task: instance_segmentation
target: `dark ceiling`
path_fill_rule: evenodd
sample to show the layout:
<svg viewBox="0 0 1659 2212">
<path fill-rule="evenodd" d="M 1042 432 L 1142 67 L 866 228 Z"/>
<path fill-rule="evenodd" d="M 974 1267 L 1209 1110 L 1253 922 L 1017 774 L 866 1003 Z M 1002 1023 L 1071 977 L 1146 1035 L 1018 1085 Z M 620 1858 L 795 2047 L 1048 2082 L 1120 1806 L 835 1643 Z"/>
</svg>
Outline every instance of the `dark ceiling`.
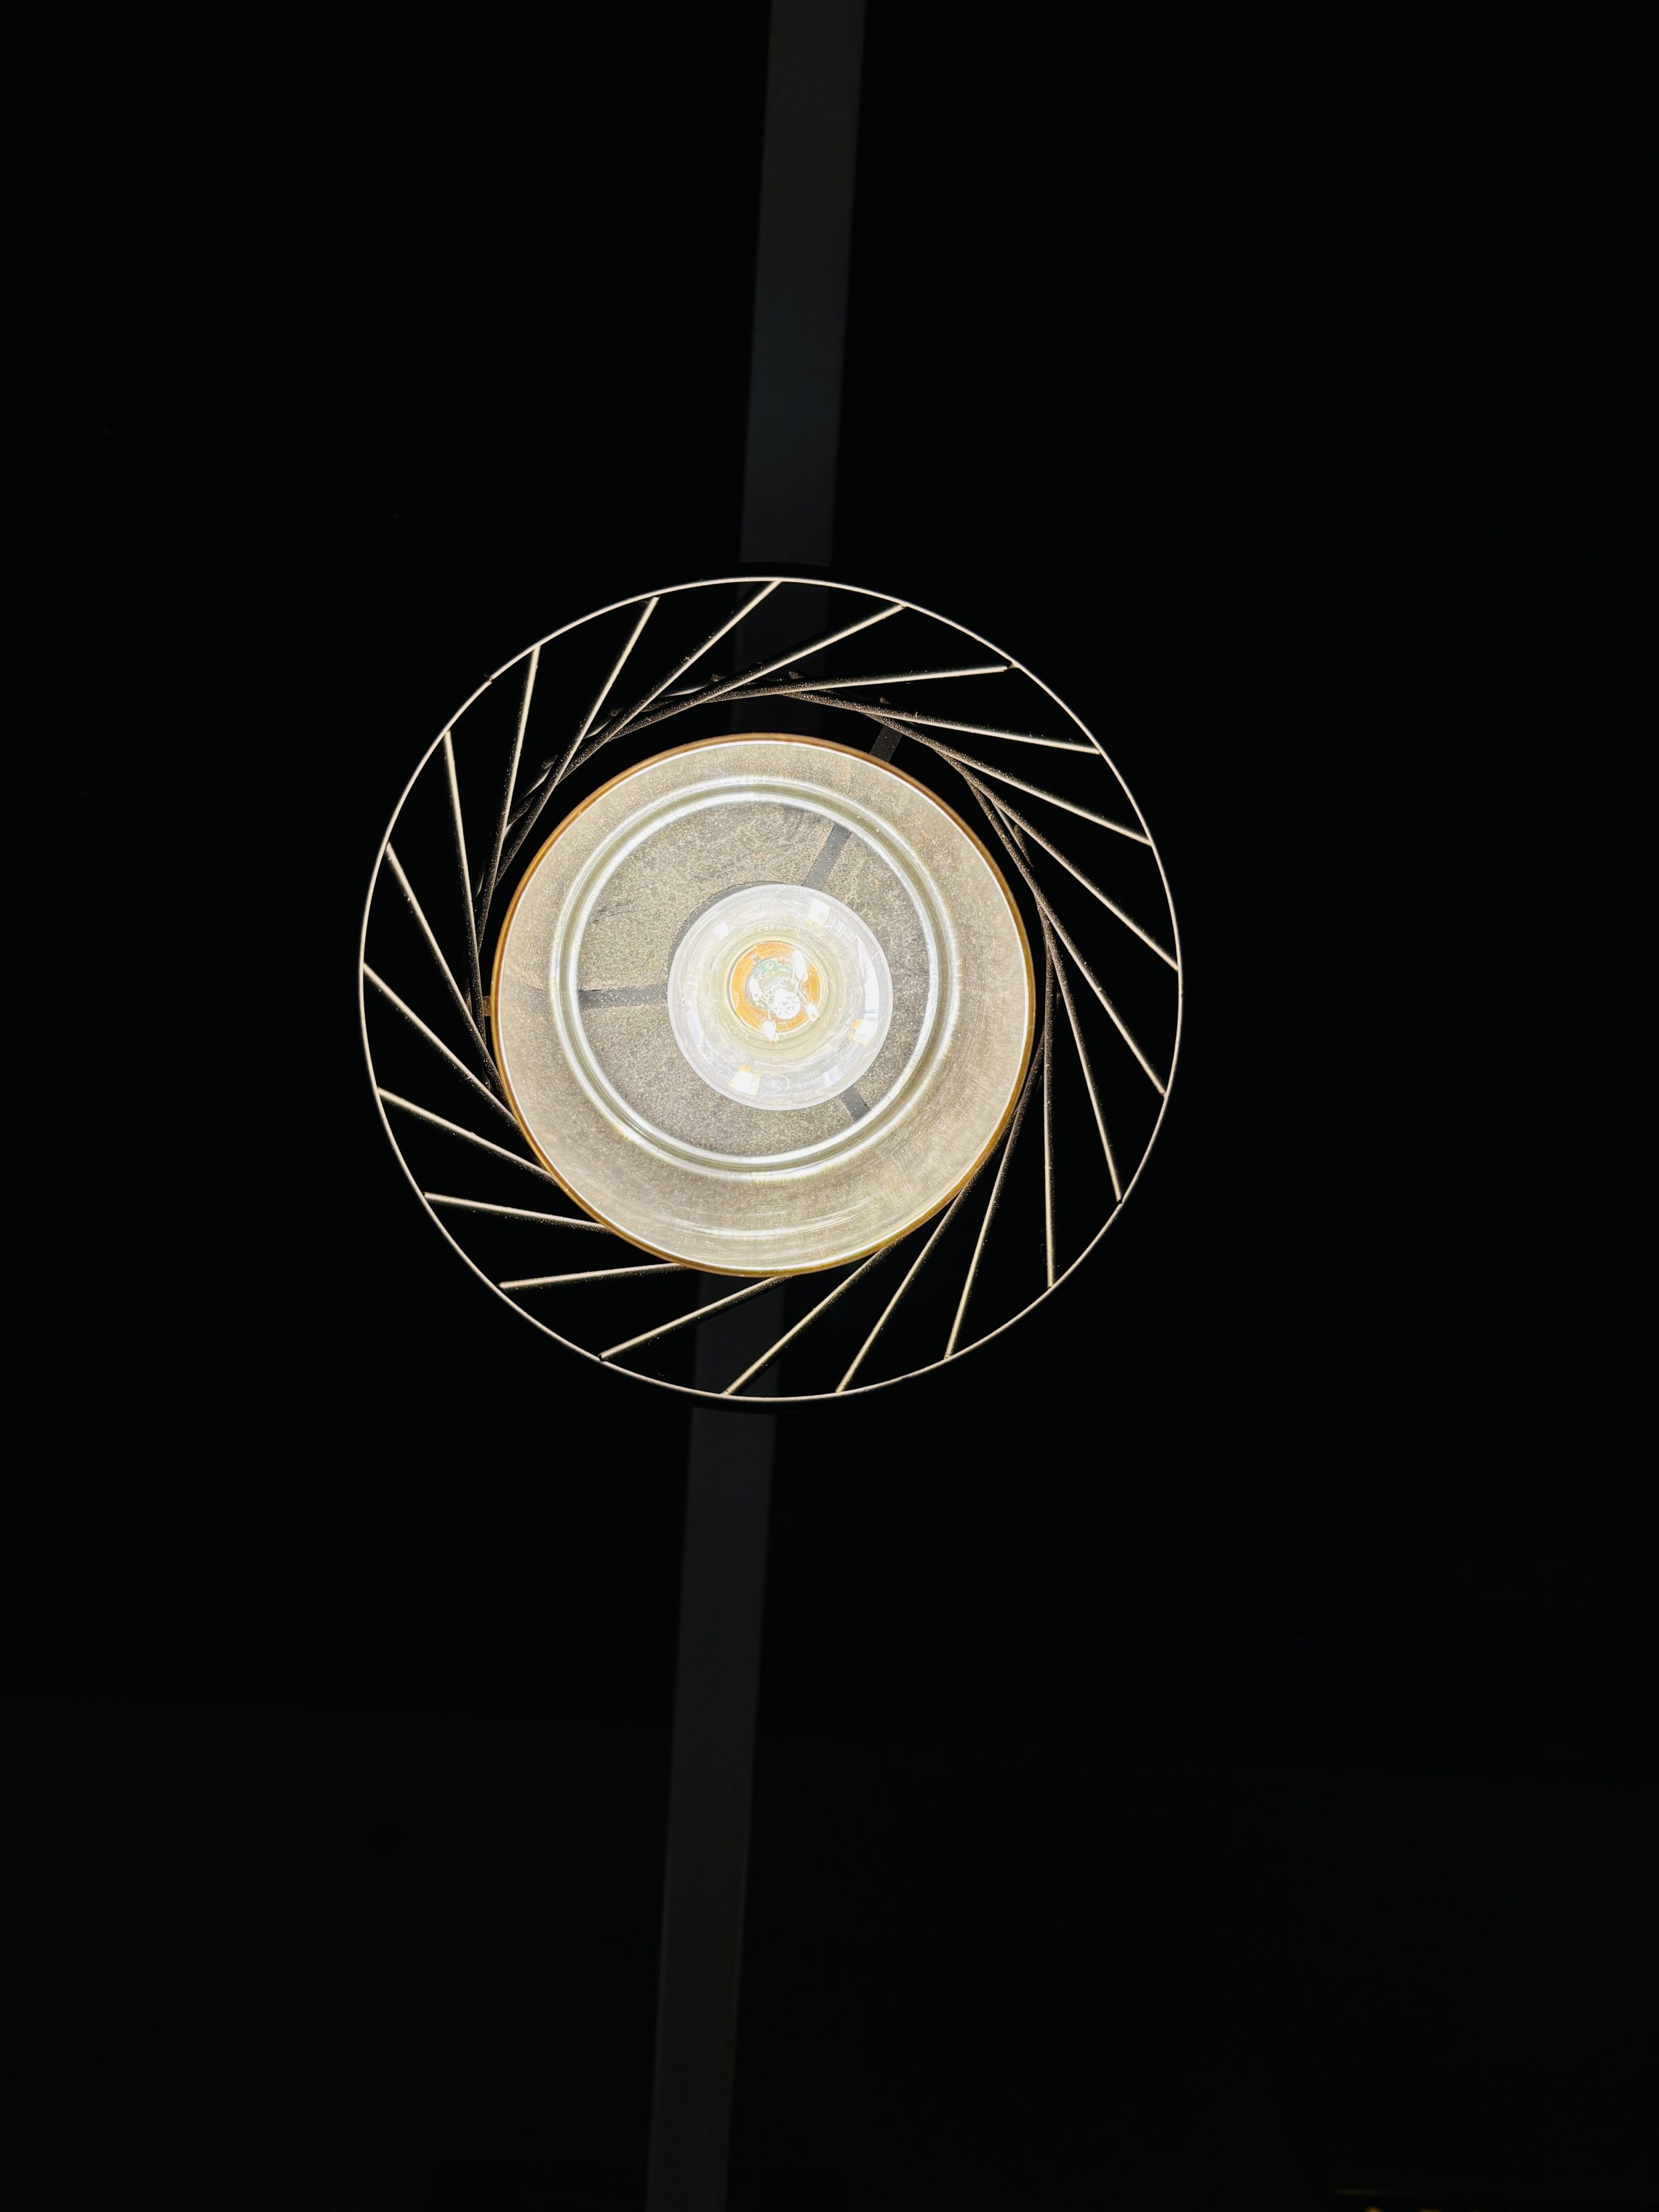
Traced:
<svg viewBox="0 0 1659 2212">
<path fill-rule="evenodd" d="M 1409 1035 L 1408 1007 L 1370 993 L 1369 922 L 1337 901 L 1392 782 L 1354 756 L 1376 715 L 1375 665 L 1347 658 L 1346 530 L 1374 502 L 1392 431 L 1352 362 L 1335 277 L 1352 234 L 1219 55 L 1160 57 L 1075 11 L 915 12 L 872 0 L 862 117 L 835 574 L 933 605 L 1014 649 L 1102 732 L 1160 836 L 1189 966 L 1182 1073 L 1146 1182 L 1079 1282 L 960 1377 L 780 1424 L 738 2115 L 740 2208 L 1178 2204 L 1202 2178 L 1312 2204 L 1387 2178 L 1486 2188 L 1557 2181 L 1576 2205 L 1638 2179 L 1644 1851 L 1653 1807 L 1633 1565 L 1531 1516 L 1548 1486 L 1522 1422 L 1472 1402 L 1440 1297 L 1458 1239 L 1425 1250 L 1371 1097 L 1376 1054 Z M 55 1413 L 8 1573 L 13 1936 L 30 2203 L 489 2211 L 637 2203 L 647 2118 L 686 1412 L 562 1360 L 459 1270 L 413 1203 L 374 1122 L 356 1032 L 356 922 L 380 835 L 408 769 L 461 698 L 528 640 L 612 597 L 735 567 L 764 63 L 764 8 L 748 0 L 542 28 L 310 33 L 306 52 L 241 50 L 187 131 L 139 130 L 121 84 L 168 76 L 153 47 L 105 55 L 96 98 L 111 129 L 83 246 L 104 312 L 67 382 L 82 562 L 142 692 L 73 756 L 97 900 L 68 926 L 70 973 L 133 972 L 101 1005 L 100 1073 L 69 1109 L 78 1158 L 122 1170 L 84 1187 L 45 1310 Z"/>
</svg>

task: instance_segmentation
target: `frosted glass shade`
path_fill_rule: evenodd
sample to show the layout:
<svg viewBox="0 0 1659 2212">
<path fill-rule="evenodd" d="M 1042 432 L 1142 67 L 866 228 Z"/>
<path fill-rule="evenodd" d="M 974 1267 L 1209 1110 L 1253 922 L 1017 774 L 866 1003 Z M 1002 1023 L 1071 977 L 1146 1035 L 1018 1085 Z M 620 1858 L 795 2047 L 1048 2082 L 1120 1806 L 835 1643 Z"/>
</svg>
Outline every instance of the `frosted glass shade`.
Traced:
<svg viewBox="0 0 1659 2212">
<path fill-rule="evenodd" d="M 887 763 L 851 749 L 793 737 L 715 738 L 648 761 L 605 786 L 563 822 L 528 869 L 501 927 L 490 989 L 495 1051 L 514 1111 L 539 1158 L 587 1212 L 653 1253 L 712 1272 L 757 1276 L 823 1268 L 878 1249 L 937 1212 L 986 1158 L 1013 1108 L 1029 1059 L 1036 1012 L 1029 945 L 1004 879 L 981 843 L 941 800 Z"/>
</svg>

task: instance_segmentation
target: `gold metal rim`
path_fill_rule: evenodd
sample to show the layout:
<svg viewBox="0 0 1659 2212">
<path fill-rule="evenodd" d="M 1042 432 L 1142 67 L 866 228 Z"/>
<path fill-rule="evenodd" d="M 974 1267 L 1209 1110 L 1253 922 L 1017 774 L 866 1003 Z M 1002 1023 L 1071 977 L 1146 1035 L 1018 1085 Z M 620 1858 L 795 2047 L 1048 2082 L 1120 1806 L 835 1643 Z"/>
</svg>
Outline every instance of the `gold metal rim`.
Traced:
<svg viewBox="0 0 1659 2212">
<path fill-rule="evenodd" d="M 1035 968 L 1023 919 L 998 862 L 969 825 L 931 787 L 861 748 L 793 733 L 743 732 L 692 741 L 637 762 L 599 786 L 562 819 L 527 864 L 501 918 L 491 965 L 489 1018 L 492 1050 L 510 1109 L 532 1152 L 556 1184 L 585 1214 L 637 1249 L 695 1272 L 755 1280 L 821 1273 L 864 1260 L 907 1237 L 947 1207 L 973 1180 L 994 1151 L 1011 1121 L 1027 1077 L 1036 1035 Z M 964 1175 L 940 1200 L 893 1235 L 840 1258 L 804 1268 L 739 1270 L 704 1266 L 644 1242 L 587 1204 L 565 1181 L 530 1130 L 516 1100 L 503 1059 L 498 1026 L 501 970 L 505 946 L 520 899 L 550 849 L 574 821 L 601 797 L 633 776 L 666 760 L 714 748 L 756 742 L 817 748 L 848 755 L 908 784 L 933 803 L 977 849 L 1006 899 L 1022 951 L 1027 986 L 1026 1033 L 1013 1088 L 991 1137 Z"/>
</svg>

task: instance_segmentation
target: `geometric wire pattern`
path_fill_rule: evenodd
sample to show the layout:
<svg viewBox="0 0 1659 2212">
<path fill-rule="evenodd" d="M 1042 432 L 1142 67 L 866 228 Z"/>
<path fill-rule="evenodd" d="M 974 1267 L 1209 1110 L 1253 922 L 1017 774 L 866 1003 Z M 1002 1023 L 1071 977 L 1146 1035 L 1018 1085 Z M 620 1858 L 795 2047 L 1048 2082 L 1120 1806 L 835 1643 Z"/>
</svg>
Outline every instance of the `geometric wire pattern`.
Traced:
<svg viewBox="0 0 1659 2212">
<path fill-rule="evenodd" d="M 1043 1304 L 1091 1252 L 1137 1179 L 1162 1121 L 1182 1035 L 1180 939 L 1167 879 L 1149 829 L 1105 750 L 1074 713 L 1021 663 L 957 624 L 888 595 L 802 578 L 747 576 L 677 586 L 601 608 L 540 640 L 483 684 L 427 749 L 396 805 L 371 874 L 360 943 L 360 1013 L 369 1074 L 385 1131 L 422 1206 L 467 1266 L 544 1335 L 576 1354 L 705 1401 L 739 1401 L 780 1358 L 789 1386 L 765 1406 L 860 1397 L 963 1357 Z M 487 1040 L 489 951 L 517 883 L 552 828 L 603 781 L 668 745 L 732 728 L 787 729 L 791 719 L 887 760 L 903 744 L 903 770 L 978 824 L 1022 911 L 1038 974 L 1038 1025 L 1028 1078 L 1000 1141 L 945 1211 L 855 1265 L 788 1279 L 799 1316 L 719 1393 L 686 1380 L 687 1346 L 696 1322 L 769 1291 L 782 1277 L 733 1289 L 680 1265 L 631 1263 L 635 1246 L 577 1210 L 526 1143 Z"/>
</svg>

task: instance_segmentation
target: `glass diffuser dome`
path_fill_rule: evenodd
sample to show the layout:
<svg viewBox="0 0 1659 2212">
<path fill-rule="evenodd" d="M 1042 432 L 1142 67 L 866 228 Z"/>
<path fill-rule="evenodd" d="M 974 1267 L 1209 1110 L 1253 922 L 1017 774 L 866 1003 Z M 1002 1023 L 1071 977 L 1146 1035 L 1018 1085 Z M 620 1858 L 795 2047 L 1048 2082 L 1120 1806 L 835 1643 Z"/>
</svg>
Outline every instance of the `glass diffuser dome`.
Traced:
<svg viewBox="0 0 1659 2212">
<path fill-rule="evenodd" d="M 762 735 L 709 739 L 647 761 L 604 786 L 560 825 L 526 871 L 500 933 L 489 995 L 495 1054 L 514 1113 L 539 1159 L 585 1210 L 640 1247 L 702 1270 L 756 1277 L 817 1269 L 873 1251 L 927 1218 L 959 1191 L 997 1141 L 1019 1096 L 1031 1048 L 1036 1003 L 1028 939 L 1005 880 L 976 836 L 930 791 L 876 757 L 816 739 Z"/>
</svg>

